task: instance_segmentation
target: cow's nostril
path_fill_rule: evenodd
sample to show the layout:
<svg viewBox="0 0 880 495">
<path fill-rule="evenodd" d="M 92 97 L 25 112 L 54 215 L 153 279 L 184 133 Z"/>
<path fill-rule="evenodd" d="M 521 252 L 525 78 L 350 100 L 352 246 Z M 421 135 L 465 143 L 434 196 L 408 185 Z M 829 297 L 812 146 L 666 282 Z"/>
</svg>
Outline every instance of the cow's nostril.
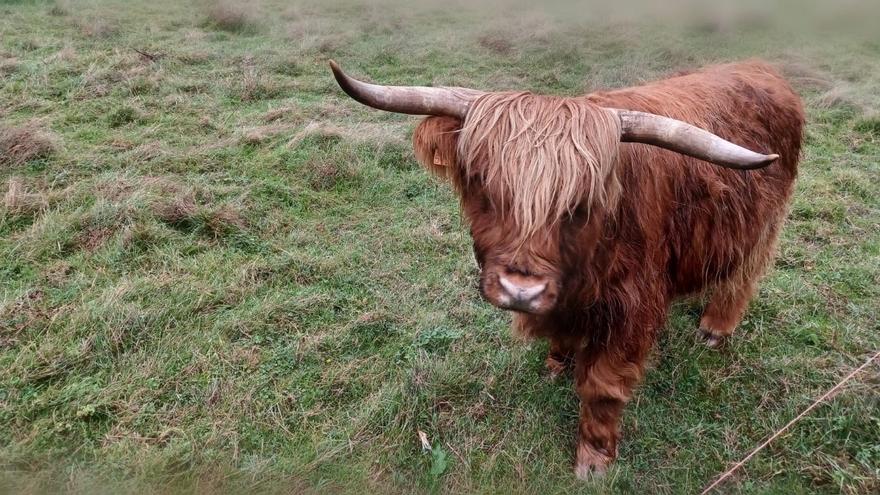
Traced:
<svg viewBox="0 0 880 495">
<path fill-rule="evenodd" d="M 508 297 L 514 302 L 518 304 L 525 304 L 534 300 L 542 294 L 546 288 L 547 284 L 543 283 L 529 284 L 520 282 L 516 282 L 504 276 L 499 276 L 499 282 Z"/>
</svg>

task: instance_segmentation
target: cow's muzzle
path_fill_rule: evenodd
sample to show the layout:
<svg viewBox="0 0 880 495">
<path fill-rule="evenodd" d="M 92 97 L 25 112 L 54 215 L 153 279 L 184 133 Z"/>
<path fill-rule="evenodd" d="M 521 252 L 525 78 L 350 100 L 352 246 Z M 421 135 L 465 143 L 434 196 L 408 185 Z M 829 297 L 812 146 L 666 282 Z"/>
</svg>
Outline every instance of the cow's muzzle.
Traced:
<svg viewBox="0 0 880 495">
<path fill-rule="evenodd" d="M 555 305 L 556 293 L 555 283 L 550 279 L 546 277 L 531 275 L 526 275 L 506 270 L 500 270 L 489 273 L 484 280 L 482 286 L 482 291 L 487 300 L 497 307 L 504 309 L 536 314 L 546 313 Z"/>
</svg>

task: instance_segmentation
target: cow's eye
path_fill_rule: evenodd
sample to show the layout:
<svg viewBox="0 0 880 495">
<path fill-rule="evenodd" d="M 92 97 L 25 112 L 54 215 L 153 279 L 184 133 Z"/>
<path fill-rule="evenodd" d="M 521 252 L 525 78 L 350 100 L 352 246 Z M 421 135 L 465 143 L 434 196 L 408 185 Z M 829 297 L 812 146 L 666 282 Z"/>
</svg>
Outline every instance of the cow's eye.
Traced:
<svg viewBox="0 0 880 495">
<path fill-rule="evenodd" d="M 572 211 L 571 218 L 573 220 L 586 220 L 589 214 L 589 210 L 585 204 L 580 204 Z"/>
<path fill-rule="evenodd" d="M 491 199 L 487 195 L 483 194 L 480 198 L 479 206 L 482 213 L 491 213 L 494 209 L 494 205 Z"/>
</svg>

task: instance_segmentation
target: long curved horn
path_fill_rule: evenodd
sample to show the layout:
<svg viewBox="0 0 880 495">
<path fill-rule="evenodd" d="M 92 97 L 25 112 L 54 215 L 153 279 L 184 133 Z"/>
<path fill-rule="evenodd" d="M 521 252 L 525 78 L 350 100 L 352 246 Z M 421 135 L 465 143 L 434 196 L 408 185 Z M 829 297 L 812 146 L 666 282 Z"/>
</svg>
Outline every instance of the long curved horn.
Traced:
<svg viewBox="0 0 880 495">
<path fill-rule="evenodd" d="M 374 108 L 391 112 L 419 115 L 431 115 L 456 117 L 462 119 L 466 116 L 471 103 L 477 98 L 484 93 L 480 91 L 467 88 L 447 87 L 390 86 L 377 85 L 363 82 L 346 75 L 335 61 L 330 60 L 330 66 L 336 80 L 345 93 L 355 100 L 363 104 Z"/>
<path fill-rule="evenodd" d="M 780 157 L 776 154 L 766 155 L 754 152 L 726 140 L 703 129 L 681 121 L 659 115 L 629 110 L 614 109 L 620 119 L 621 125 L 621 141 L 654 145 L 729 168 L 747 170 L 760 168 L 770 164 Z"/>
<path fill-rule="evenodd" d="M 688 123 L 659 115 L 629 110 L 611 109 L 617 113 L 621 123 L 621 141 L 650 144 L 730 168 L 747 170 L 765 167 L 779 158 L 777 154 L 765 155 L 753 152 Z M 418 115 L 443 115 L 464 119 L 473 101 L 485 93 L 474 89 L 454 87 L 386 86 L 362 82 L 345 74 L 336 62 L 331 59 L 330 66 L 336 80 L 345 93 L 362 104 L 385 111 Z"/>
</svg>

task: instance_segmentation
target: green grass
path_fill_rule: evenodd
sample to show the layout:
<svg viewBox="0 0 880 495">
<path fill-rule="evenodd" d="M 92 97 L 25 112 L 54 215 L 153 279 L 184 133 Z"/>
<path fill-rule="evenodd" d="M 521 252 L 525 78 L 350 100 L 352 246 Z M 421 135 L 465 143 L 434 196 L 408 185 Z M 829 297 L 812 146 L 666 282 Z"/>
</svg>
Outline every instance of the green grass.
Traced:
<svg viewBox="0 0 880 495">
<path fill-rule="evenodd" d="M 582 12 L 575 16 L 492 8 L 387 8 L 377 5 L 263 2 L 218 19 L 215 5 L 180 2 L 106 2 L 0 2 L 0 127 L 34 130 L 39 153 L 0 160 L 5 201 L 0 207 L 0 456 L 2 491 L 86 491 L 102 486 L 133 490 L 398 492 L 695 493 L 880 347 L 880 93 L 880 45 L 875 38 L 818 35 L 751 24 L 716 30 L 697 23 L 667 24 L 646 20 L 604 21 Z M 418 168 L 407 142 L 416 118 L 370 111 L 345 98 L 331 79 L 325 61 L 336 57 L 352 74 L 402 84 L 439 84 L 571 94 L 646 80 L 686 68 L 756 55 L 781 64 L 808 104 L 809 121 L 800 178 L 778 258 L 736 336 L 724 351 L 709 351 L 694 341 L 698 301 L 679 302 L 659 343 L 650 373 L 625 412 L 620 460 L 604 480 L 580 484 L 571 473 L 577 404 L 569 379 L 550 382 L 542 369 L 546 344 L 516 342 L 508 332 L 509 316 L 479 300 L 467 231 L 451 191 Z M 876 493 L 880 488 L 880 398 L 876 365 L 758 455 L 722 487 L 733 493 Z M 423 450 L 418 431 L 424 432 L 432 450 Z"/>
</svg>

